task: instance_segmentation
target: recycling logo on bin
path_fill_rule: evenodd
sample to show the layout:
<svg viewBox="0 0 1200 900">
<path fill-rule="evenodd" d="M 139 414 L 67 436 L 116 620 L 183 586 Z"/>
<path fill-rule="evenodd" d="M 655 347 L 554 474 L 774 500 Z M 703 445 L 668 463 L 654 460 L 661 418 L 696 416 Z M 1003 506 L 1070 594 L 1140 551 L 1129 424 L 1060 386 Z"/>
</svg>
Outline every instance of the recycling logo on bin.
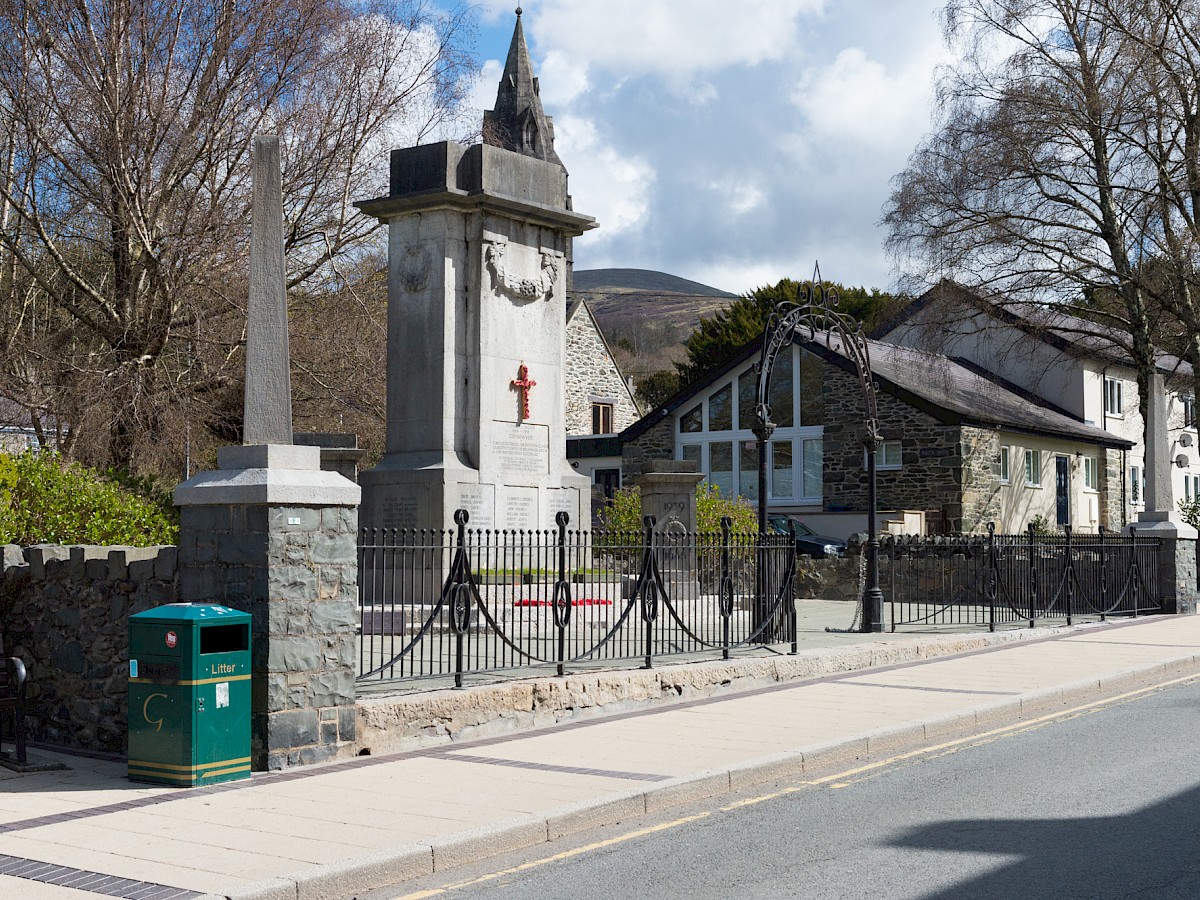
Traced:
<svg viewBox="0 0 1200 900">
<path fill-rule="evenodd" d="M 177 645 L 178 641 L 178 637 L 175 631 L 167 631 L 165 637 L 165 643 L 168 648 L 174 649 Z"/>
</svg>

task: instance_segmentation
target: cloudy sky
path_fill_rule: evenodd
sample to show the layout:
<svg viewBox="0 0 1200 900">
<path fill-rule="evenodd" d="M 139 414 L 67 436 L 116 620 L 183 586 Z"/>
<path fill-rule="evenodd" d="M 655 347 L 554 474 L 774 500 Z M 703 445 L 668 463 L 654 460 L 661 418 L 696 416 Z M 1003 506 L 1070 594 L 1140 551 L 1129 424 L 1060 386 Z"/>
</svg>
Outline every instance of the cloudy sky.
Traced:
<svg viewBox="0 0 1200 900">
<path fill-rule="evenodd" d="M 597 217 L 601 228 L 576 241 L 577 268 L 629 267 L 661 270 L 738 293 L 786 276 L 807 278 L 818 259 L 824 276 L 847 284 L 889 287 L 893 277 L 878 223 L 891 179 L 929 128 L 934 67 L 946 59 L 936 15 L 942 3 L 926 0 L 523 0 L 525 29 L 547 113 L 554 116 L 558 151 L 570 173 L 575 209 Z M 479 109 L 491 108 L 515 19 L 513 0 L 481 0 L 478 45 L 483 71 L 474 99 Z"/>
</svg>

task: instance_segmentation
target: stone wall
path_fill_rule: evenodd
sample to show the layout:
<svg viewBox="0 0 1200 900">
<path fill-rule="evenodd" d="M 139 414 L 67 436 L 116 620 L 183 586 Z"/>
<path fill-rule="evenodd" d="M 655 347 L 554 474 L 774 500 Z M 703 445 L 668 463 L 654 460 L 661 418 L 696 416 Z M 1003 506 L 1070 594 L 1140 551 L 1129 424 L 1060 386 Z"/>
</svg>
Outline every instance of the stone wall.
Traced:
<svg viewBox="0 0 1200 900">
<path fill-rule="evenodd" d="M 1119 450 L 1110 449 L 1101 451 L 1103 462 L 1100 473 L 1099 495 L 1099 524 L 1109 530 L 1118 531 L 1126 524 L 1125 517 L 1124 489 L 1123 480 L 1125 476 L 1124 453 Z"/>
<path fill-rule="evenodd" d="M 902 441 L 902 468 L 878 471 L 878 509 L 941 510 L 948 531 L 961 531 L 964 521 L 963 494 L 961 489 L 962 443 L 961 427 L 943 424 L 932 416 L 882 391 L 878 396 L 879 427 L 883 441 Z M 831 365 L 824 367 L 823 394 L 826 409 L 830 411 L 824 430 L 824 507 L 826 511 L 861 511 L 867 508 L 868 483 L 862 439 L 864 428 L 862 390 L 855 376 Z"/>
<path fill-rule="evenodd" d="M 648 462 L 654 460 L 674 460 L 675 444 L 675 417 L 667 415 L 661 421 L 652 425 L 640 435 L 624 443 L 622 447 L 622 468 L 623 478 L 627 480 L 644 473 Z"/>
<path fill-rule="evenodd" d="M 6 655 L 17 655 L 25 661 L 34 691 L 28 723 L 31 739 L 87 749 L 123 753 L 126 748 L 126 710 L 128 643 L 128 615 L 177 600 L 177 550 L 173 547 L 36 546 L 24 549 L 10 545 L 3 547 L 3 574 L 0 580 L 0 627 Z"/>
<path fill-rule="evenodd" d="M 566 404 L 566 430 L 568 435 L 588 435 L 593 433 L 592 410 L 593 398 L 610 398 L 614 401 L 613 418 L 613 433 L 619 433 L 634 423 L 640 414 L 612 357 L 586 306 L 580 305 L 568 322 L 566 329 L 566 371 L 565 376 Z"/>
<path fill-rule="evenodd" d="M 999 432 L 995 429 L 964 426 L 961 430 L 961 443 L 963 460 L 962 483 L 962 505 L 963 513 L 961 529 L 963 533 L 984 533 L 991 522 L 999 524 L 1001 520 L 999 469 L 1000 443 Z"/>
<path fill-rule="evenodd" d="M 352 507 L 299 507 L 235 505 L 181 506 L 180 597 L 185 602 L 217 602 L 252 614 L 252 753 L 256 770 L 325 761 L 351 750 L 355 734 L 356 614 L 357 594 L 357 509 Z"/>
</svg>

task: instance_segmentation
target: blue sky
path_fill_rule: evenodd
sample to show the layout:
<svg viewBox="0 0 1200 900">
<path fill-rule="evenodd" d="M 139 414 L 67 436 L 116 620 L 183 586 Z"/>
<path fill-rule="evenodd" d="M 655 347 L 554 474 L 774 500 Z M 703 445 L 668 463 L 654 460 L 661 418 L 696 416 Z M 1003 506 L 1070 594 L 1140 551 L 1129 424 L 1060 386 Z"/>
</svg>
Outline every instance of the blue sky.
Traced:
<svg viewBox="0 0 1200 900">
<path fill-rule="evenodd" d="M 624 0 L 524 0 L 524 24 L 547 113 L 555 118 L 558 151 L 569 171 L 576 209 L 597 217 L 601 228 L 576 241 L 577 268 L 626 267 L 657 269 L 739 293 L 784 277 L 808 278 L 817 259 L 825 277 L 847 283 L 888 288 L 894 280 L 878 223 L 890 184 L 921 136 L 929 131 L 935 66 L 948 61 L 933 0 Z M 515 20 L 513 0 L 483 0 L 476 4 L 481 74 L 472 105 L 490 109 Z"/>
</svg>

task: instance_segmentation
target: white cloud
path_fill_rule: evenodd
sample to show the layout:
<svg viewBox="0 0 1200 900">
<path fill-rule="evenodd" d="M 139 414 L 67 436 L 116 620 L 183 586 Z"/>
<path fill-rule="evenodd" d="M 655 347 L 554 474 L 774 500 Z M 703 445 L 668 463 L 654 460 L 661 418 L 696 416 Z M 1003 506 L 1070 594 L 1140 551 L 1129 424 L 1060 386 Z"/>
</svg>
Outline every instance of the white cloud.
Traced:
<svg viewBox="0 0 1200 900">
<path fill-rule="evenodd" d="M 550 50 L 541 62 L 539 68 L 539 80 L 542 89 L 540 95 L 545 107 L 565 107 L 587 91 L 590 86 L 587 66 L 568 54 L 558 50 Z"/>
<path fill-rule="evenodd" d="M 736 294 L 743 294 L 757 287 L 776 284 L 783 277 L 781 273 L 789 271 L 787 262 L 783 260 L 749 262 L 743 259 L 726 258 L 702 265 L 692 271 L 687 277 L 707 285 Z"/>
<path fill-rule="evenodd" d="M 743 216 L 764 206 L 768 198 L 764 190 L 757 183 L 731 179 L 712 182 L 709 186 L 711 191 L 721 198 L 727 212 L 736 216 Z"/>
<path fill-rule="evenodd" d="M 483 64 L 467 101 L 468 106 L 477 111 L 477 123 L 482 123 L 482 110 L 490 110 L 494 107 L 498 87 L 503 71 L 503 64 L 496 60 L 488 60 Z"/>
<path fill-rule="evenodd" d="M 569 115 L 555 117 L 555 147 L 570 171 L 570 186 L 576 209 L 595 217 L 602 226 L 599 233 L 589 237 L 589 244 L 593 246 L 637 232 L 645 225 L 651 201 L 650 194 L 656 180 L 655 170 L 642 158 L 623 155 L 602 137 L 595 123 L 590 119 Z"/>
<path fill-rule="evenodd" d="M 946 0 L 860 0 L 848 5 L 820 0 L 656 0 L 524 0 L 524 23 L 547 112 L 555 117 L 558 152 L 569 170 L 576 210 L 597 217 L 601 227 L 575 242 L 578 267 L 618 266 L 658 269 L 738 293 L 788 276 L 807 279 L 817 258 L 826 276 L 847 283 L 887 287 L 889 271 L 878 220 L 890 183 L 929 124 L 933 67 L 946 59 L 933 13 Z M 484 0 L 481 14 L 490 38 L 488 56 L 503 56 L 511 30 L 514 0 Z M 479 109 L 491 108 L 502 69 L 498 59 L 487 63 L 474 97 Z"/>
<path fill-rule="evenodd" d="M 931 86 L 935 66 L 944 58 L 937 52 L 919 53 L 891 69 L 869 56 L 861 47 L 851 47 L 841 50 L 831 66 L 807 72 L 792 94 L 792 101 L 809 119 L 806 131 L 876 148 L 902 146 L 911 148 L 928 127 Z"/>
<path fill-rule="evenodd" d="M 657 74 L 685 82 L 699 73 L 717 71 L 733 65 L 754 65 L 796 53 L 799 16 L 821 14 L 825 0 L 742 0 L 738 4 L 723 0 L 687 0 L 685 12 L 678 0 L 606 0 L 602 3 L 573 0 L 543 0 L 534 7 L 526 34 L 535 35 L 538 46 L 551 46 L 589 64 L 623 75 Z"/>
</svg>

